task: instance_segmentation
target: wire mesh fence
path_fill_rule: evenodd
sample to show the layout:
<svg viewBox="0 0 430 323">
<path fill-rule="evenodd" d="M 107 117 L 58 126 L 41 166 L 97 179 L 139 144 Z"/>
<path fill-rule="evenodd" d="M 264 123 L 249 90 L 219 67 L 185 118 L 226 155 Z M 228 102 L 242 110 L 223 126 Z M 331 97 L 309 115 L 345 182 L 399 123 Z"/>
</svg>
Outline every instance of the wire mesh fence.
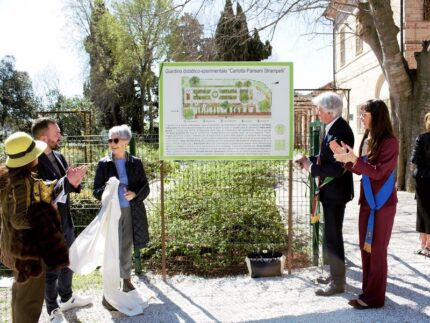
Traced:
<svg viewBox="0 0 430 323">
<path fill-rule="evenodd" d="M 266 249 L 286 251 L 288 246 L 287 228 L 288 198 L 289 181 L 292 181 L 293 247 L 294 252 L 293 267 L 304 267 L 312 263 L 312 232 L 309 222 L 309 195 L 308 174 L 295 167 L 291 179 L 288 175 L 288 161 L 164 161 L 165 177 L 165 196 L 167 251 L 167 267 L 170 272 L 181 271 L 208 274 L 243 273 L 246 269 L 243 259 L 247 253 Z M 61 150 L 70 165 L 87 165 L 88 169 L 80 194 L 71 194 L 71 210 L 78 235 L 94 218 L 100 209 L 100 203 L 92 195 L 93 180 L 98 161 L 109 153 L 106 136 L 80 136 L 78 137 L 64 137 Z M 161 246 L 160 207 L 160 162 L 158 152 L 158 137 L 136 135 L 131 147 L 132 153 L 142 160 L 150 185 L 151 192 L 145 202 L 150 227 L 151 243 L 142 253 L 143 264 L 155 270 L 160 269 Z"/>
</svg>

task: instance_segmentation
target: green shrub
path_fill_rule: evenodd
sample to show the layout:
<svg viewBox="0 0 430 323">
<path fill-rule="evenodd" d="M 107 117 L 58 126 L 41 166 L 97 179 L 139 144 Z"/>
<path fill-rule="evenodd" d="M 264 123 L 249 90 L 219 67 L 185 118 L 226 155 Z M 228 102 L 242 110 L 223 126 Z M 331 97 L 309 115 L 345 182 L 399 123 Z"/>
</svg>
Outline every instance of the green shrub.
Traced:
<svg viewBox="0 0 430 323">
<path fill-rule="evenodd" d="M 263 100 L 258 102 L 258 105 L 260 112 L 270 112 L 270 108 L 271 106 L 269 101 L 267 100 Z"/>
<path fill-rule="evenodd" d="M 160 179 L 160 167 L 159 152 L 158 145 L 152 144 L 136 144 L 136 154 L 143 162 L 144 169 L 149 182 L 155 179 Z M 168 161 L 164 161 L 164 170 L 165 176 L 169 176 L 170 173 L 174 173 L 178 169 L 179 165 L 177 162 Z"/>
<path fill-rule="evenodd" d="M 176 183 L 166 192 L 165 211 L 167 219 L 166 231 L 167 241 L 167 256 L 169 260 L 169 270 L 203 274 L 225 274 L 236 268 L 238 272 L 245 272 L 244 259 L 247 253 L 269 248 L 285 248 L 287 241 L 287 233 L 276 205 L 274 188 L 275 184 L 273 164 L 241 162 L 203 163 L 190 163 L 176 179 Z M 159 221 L 152 225 L 151 243 L 143 252 L 147 264 L 154 269 L 159 267 L 161 252 L 161 238 Z M 154 219 L 160 219 L 159 210 L 155 210 Z M 182 263 L 187 263 L 187 267 L 181 267 Z"/>
</svg>

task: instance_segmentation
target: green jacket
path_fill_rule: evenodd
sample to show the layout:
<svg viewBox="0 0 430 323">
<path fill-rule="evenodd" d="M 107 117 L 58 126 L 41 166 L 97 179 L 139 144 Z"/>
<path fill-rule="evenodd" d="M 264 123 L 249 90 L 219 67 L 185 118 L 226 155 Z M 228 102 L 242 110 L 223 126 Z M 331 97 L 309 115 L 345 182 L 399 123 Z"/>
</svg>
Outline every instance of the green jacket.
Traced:
<svg viewBox="0 0 430 323">
<path fill-rule="evenodd" d="M 42 272 L 43 262 L 50 267 L 62 268 L 68 265 L 68 249 L 63 236 L 60 219 L 55 207 L 51 204 L 55 182 L 48 183 L 32 177 L 15 178 L 7 187 L 0 190 L 0 200 L 2 209 L 1 218 L 0 251 L 0 261 L 14 272 L 16 281 L 24 282 L 32 276 L 39 276 Z"/>
</svg>

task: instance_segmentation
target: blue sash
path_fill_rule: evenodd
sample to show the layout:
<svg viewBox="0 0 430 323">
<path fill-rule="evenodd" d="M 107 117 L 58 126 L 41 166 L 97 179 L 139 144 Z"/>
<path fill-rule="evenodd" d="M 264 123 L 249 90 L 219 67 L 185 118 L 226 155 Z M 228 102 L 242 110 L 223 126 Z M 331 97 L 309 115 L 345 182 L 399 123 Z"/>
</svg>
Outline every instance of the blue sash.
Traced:
<svg viewBox="0 0 430 323">
<path fill-rule="evenodd" d="M 367 202 L 370 207 L 370 214 L 368 219 L 368 223 L 366 233 L 365 241 L 363 249 L 369 253 L 371 253 L 371 247 L 373 239 L 374 223 L 374 219 L 375 211 L 379 210 L 386 202 L 391 195 L 394 189 L 395 184 L 394 169 L 376 196 L 373 195 L 372 189 L 369 176 L 365 175 L 362 176 L 362 184 L 364 192 L 365 197 Z"/>
</svg>

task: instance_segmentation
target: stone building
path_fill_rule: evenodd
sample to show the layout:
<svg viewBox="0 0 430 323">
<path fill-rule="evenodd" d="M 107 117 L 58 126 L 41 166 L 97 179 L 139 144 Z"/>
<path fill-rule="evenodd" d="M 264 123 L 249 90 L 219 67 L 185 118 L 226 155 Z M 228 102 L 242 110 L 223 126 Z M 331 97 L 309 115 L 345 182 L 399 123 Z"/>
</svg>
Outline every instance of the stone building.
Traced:
<svg viewBox="0 0 430 323">
<path fill-rule="evenodd" d="M 333 21 L 334 53 L 334 83 L 337 88 L 350 88 L 350 109 L 348 119 L 357 137 L 356 142 L 360 142 L 363 131 L 358 112 L 359 105 L 369 99 L 376 98 L 382 99 L 389 104 L 389 97 L 388 86 L 377 60 L 370 47 L 357 36 L 357 22 L 354 13 L 354 6 L 357 0 L 333 0 L 325 12 L 325 17 Z M 395 22 L 400 30 L 398 37 L 400 47 L 408 63 L 410 68 L 416 68 L 416 63 L 414 57 L 414 52 L 420 51 L 422 47 L 422 41 L 430 39 L 430 0 L 399 0 L 391 2 Z"/>
</svg>

